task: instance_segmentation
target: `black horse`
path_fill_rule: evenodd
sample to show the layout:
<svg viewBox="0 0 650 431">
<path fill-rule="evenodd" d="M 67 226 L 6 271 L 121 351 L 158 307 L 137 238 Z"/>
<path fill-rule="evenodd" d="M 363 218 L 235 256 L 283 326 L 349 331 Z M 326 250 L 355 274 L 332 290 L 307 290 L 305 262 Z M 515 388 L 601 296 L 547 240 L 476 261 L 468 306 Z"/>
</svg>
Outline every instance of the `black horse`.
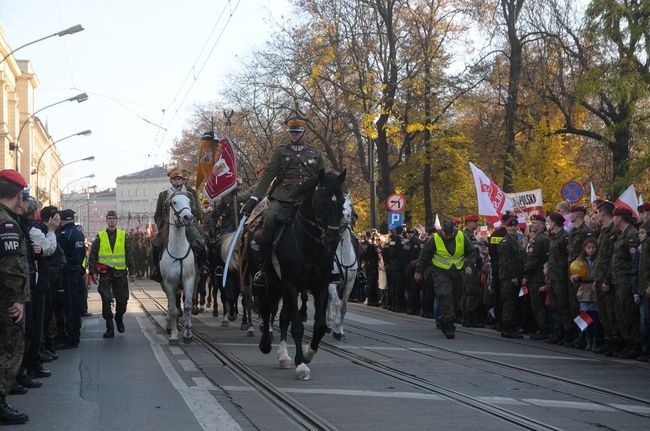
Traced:
<svg viewBox="0 0 650 431">
<path fill-rule="evenodd" d="M 306 364 L 312 360 L 327 329 L 326 320 L 326 312 L 328 297 L 328 285 L 331 280 L 334 254 L 340 237 L 339 229 L 344 199 L 342 187 L 346 174 L 344 170 L 339 176 L 321 171 L 318 175 L 311 178 L 304 183 L 299 190 L 301 198 L 294 215 L 286 223 L 275 248 L 274 269 L 267 268 L 268 280 L 267 288 L 259 293 L 259 307 L 262 320 L 262 335 L 259 345 L 260 350 L 265 354 L 271 352 L 272 336 L 270 331 L 271 315 L 277 308 L 280 298 L 283 302 L 280 316 L 281 344 L 286 352 L 286 333 L 291 323 L 291 334 L 296 346 L 294 361 L 297 378 L 307 381 L 310 377 L 310 371 Z M 312 342 L 303 352 L 302 342 L 304 331 L 304 326 L 298 309 L 298 296 L 305 291 L 311 292 L 314 300 L 315 315 Z"/>
</svg>

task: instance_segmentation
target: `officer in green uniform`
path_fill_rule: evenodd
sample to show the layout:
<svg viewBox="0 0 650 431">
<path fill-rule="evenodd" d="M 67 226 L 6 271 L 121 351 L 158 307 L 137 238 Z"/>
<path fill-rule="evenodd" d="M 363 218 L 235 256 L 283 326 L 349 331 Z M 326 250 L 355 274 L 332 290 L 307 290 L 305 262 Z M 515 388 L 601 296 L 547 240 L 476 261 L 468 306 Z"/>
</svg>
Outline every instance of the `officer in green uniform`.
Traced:
<svg viewBox="0 0 650 431">
<path fill-rule="evenodd" d="M 194 194 L 188 190 L 184 183 L 187 179 L 187 175 L 177 168 L 171 170 L 168 174 L 170 178 L 171 187 L 161 192 L 158 197 L 154 219 L 157 226 L 158 233 L 156 238 L 152 247 L 152 255 L 154 266 L 154 270 L 149 277 L 156 282 L 162 282 L 159 266 L 160 251 L 164 244 L 164 231 L 169 219 L 169 209 L 168 200 L 174 192 L 183 192 L 187 193 L 190 199 L 192 213 L 195 218 L 194 222 L 187 226 L 186 231 L 187 236 L 198 263 L 201 277 L 207 277 L 209 274 L 206 245 L 204 237 L 199 229 L 198 222 L 201 218 L 201 208 L 195 193 Z"/>
<path fill-rule="evenodd" d="M 548 276 L 551 286 L 551 312 L 554 318 L 554 324 L 553 333 L 547 338 L 547 343 L 552 344 L 563 344 L 573 342 L 572 331 L 573 333 L 573 323 L 570 315 L 569 308 L 568 263 L 568 241 L 569 237 L 564 228 L 564 218 L 559 212 L 554 212 L 549 217 L 551 222 L 549 240 Z"/>
<path fill-rule="evenodd" d="M 619 330 L 626 345 L 624 349 L 619 355 L 622 359 L 636 359 L 640 354 L 640 331 L 639 312 L 633 300 L 632 275 L 632 259 L 639 244 L 638 231 L 634 225 L 633 215 L 631 209 L 619 207 L 614 210 L 613 222 L 619 233 L 613 248 L 611 265 L 612 279 L 614 287 L 616 318 Z"/>
<path fill-rule="evenodd" d="M 481 300 L 480 271 L 472 271 L 472 275 L 464 275 L 464 281 L 465 299 L 463 317 L 463 326 L 479 328 L 484 326 L 478 322 L 478 310 Z M 465 227 L 463 231 L 464 236 L 470 240 L 474 248 L 474 254 L 477 261 L 476 266 L 480 267 L 478 260 L 481 260 L 480 256 L 478 239 L 476 237 L 475 233 L 478 227 L 479 215 L 467 215 L 465 218 Z"/>
<path fill-rule="evenodd" d="M 523 277 L 523 259 L 524 251 L 522 245 L 516 236 L 518 225 L 518 221 L 516 217 L 512 216 L 504 223 L 506 230 L 506 236 L 499 242 L 499 278 L 500 294 L 502 306 L 502 327 L 501 336 L 508 338 L 522 338 L 522 336 L 516 332 L 515 311 L 521 281 Z"/>
<path fill-rule="evenodd" d="M 0 170 L 0 177 L 0 424 L 21 424 L 28 421 L 28 415 L 19 412 L 7 404 L 6 397 L 13 386 L 22 360 L 25 342 L 23 325 L 24 317 L 24 306 L 28 293 L 28 285 L 29 275 L 26 258 L 27 254 L 27 240 L 19 224 L 19 218 L 15 211 L 23 198 L 22 193 L 23 189 L 27 184 L 23 176 L 15 170 Z"/>
<path fill-rule="evenodd" d="M 462 289 L 463 284 L 462 273 L 463 267 L 466 276 L 470 276 L 475 269 L 476 260 L 474 247 L 470 240 L 463 233 L 456 230 L 451 220 L 444 220 L 442 229 L 434 234 L 424 245 L 418 259 L 414 276 L 415 282 L 420 282 L 426 269 L 432 264 L 432 273 L 436 295 L 440 302 L 442 315 L 441 320 L 441 328 L 445 336 L 449 339 L 454 338 L 455 333 L 454 321 L 456 317 L 454 306 L 454 289 Z"/>
<path fill-rule="evenodd" d="M 526 247 L 526 260 L 524 270 L 524 278 L 521 285 L 528 287 L 532 312 L 537 324 L 537 332 L 531 335 L 529 339 L 536 340 L 542 340 L 547 338 L 550 330 L 545 308 L 544 306 L 545 294 L 544 288 L 545 284 L 544 266 L 548 260 L 549 241 L 545 231 L 545 218 L 543 213 L 539 214 L 534 214 L 530 217 L 531 223 L 530 228 L 531 238 Z"/>
<path fill-rule="evenodd" d="M 597 244 L 597 255 L 594 264 L 594 285 L 600 321 L 603 328 L 604 344 L 594 350 L 594 353 L 612 355 L 621 351 L 624 347 L 621 342 L 621 338 L 616 320 L 614 290 L 612 280 L 612 270 L 611 261 L 615 242 L 618 235 L 617 229 L 613 223 L 614 203 L 604 200 L 597 205 L 597 217 L 601 227 Z"/>
<path fill-rule="evenodd" d="M 118 332 L 124 332 L 123 316 L 126 311 L 129 294 L 127 275 L 127 268 L 130 275 L 130 280 L 134 281 L 135 268 L 133 260 L 133 255 L 130 245 L 130 239 L 124 230 L 116 228 L 118 221 L 117 213 L 113 210 L 109 210 L 106 215 L 107 229 L 98 233 L 92 245 L 89 257 L 89 271 L 95 284 L 99 280 L 98 291 L 102 300 L 102 316 L 106 322 L 106 331 L 102 338 L 114 338 L 113 314 L 111 308 L 111 299 L 115 297 L 115 322 Z"/>
<path fill-rule="evenodd" d="M 301 184 L 324 168 L 324 156 L 320 150 L 310 145 L 304 138 L 307 125 L 303 119 L 292 118 L 287 123 L 290 142 L 275 148 L 265 169 L 262 177 L 242 210 L 243 214 L 249 215 L 260 200 L 266 195 L 268 189 L 269 204 L 264 214 L 264 219 L 260 245 L 260 253 L 262 257 L 262 269 L 256 278 L 260 284 L 265 280 L 265 272 L 269 265 L 273 240 L 276 224 L 275 216 L 280 208 L 293 205 L 300 199 L 298 192 Z"/>
<path fill-rule="evenodd" d="M 583 246 L 585 239 L 593 236 L 593 229 L 585 223 L 585 216 L 587 211 L 585 207 L 581 205 L 573 205 L 570 210 L 570 220 L 572 224 L 572 228 L 569 235 L 568 252 L 568 260 L 569 264 L 575 260 L 583 254 Z M 576 293 L 580 285 L 579 281 L 578 283 L 570 283 L 571 287 L 569 296 L 570 312 L 571 318 L 578 315 L 579 309 Z M 582 336 L 574 341 L 575 347 L 584 349 L 586 342 Z"/>
</svg>

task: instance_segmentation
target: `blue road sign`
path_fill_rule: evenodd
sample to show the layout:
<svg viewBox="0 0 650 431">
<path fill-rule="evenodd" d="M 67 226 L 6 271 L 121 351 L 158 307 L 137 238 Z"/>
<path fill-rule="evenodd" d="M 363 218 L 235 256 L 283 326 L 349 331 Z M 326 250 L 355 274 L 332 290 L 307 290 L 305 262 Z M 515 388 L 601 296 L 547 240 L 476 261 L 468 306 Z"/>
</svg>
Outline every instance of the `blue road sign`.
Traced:
<svg viewBox="0 0 650 431">
<path fill-rule="evenodd" d="M 395 228 L 403 225 L 403 213 L 401 212 L 395 212 L 389 211 L 388 214 L 388 228 L 391 229 L 395 229 Z"/>
<path fill-rule="evenodd" d="M 584 187 L 579 183 L 575 181 L 569 181 L 562 186 L 561 193 L 562 199 L 567 200 L 572 203 L 580 201 L 584 195 Z"/>
</svg>

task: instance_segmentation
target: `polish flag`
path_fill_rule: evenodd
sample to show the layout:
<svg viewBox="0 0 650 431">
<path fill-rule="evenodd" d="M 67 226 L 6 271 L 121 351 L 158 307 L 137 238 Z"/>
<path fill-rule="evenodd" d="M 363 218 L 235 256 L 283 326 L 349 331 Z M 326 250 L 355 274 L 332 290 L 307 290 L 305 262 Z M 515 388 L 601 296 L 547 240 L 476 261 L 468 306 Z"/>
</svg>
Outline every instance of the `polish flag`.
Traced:
<svg viewBox="0 0 650 431">
<path fill-rule="evenodd" d="M 597 199 L 597 196 L 592 182 L 590 180 L 591 196 L 591 201 L 592 205 Z"/>
<path fill-rule="evenodd" d="M 644 204 L 644 202 L 641 193 L 639 196 L 638 202 L 639 206 L 645 205 Z"/>
<path fill-rule="evenodd" d="M 474 178 L 475 186 L 477 195 L 479 214 L 485 217 L 489 222 L 493 223 L 497 222 L 505 212 L 513 208 L 512 202 L 501 189 L 478 168 L 471 162 L 469 164 Z"/>
<path fill-rule="evenodd" d="M 586 311 L 582 311 L 575 319 L 574 317 L 574 321 L 581 331 L 585 331 L 585 330 L 593 321 L 592 319 Z"/>
<path fill-rule="evenodd" d="M 519 295 L 517 296 L 522 297 L 528 294 L 529 293 L 528 286 L 523 286 L 520 288 Z"/>
<path fill-rule="evenodd" d="M 631 210 L 635 218 L 638 217 L 638 208 L 639 204 L 635 190 L 634 185 L 632 185 L 616 200 L 615 205 L 616 208 L 623 207 L 627 208 Z"/>
<path fill-rule="evenodd" d="M 439 230 L 443 228 L 442 227 L 438 214 L 436 214 L 434 225 L 435 229 Z"/>
</svg>

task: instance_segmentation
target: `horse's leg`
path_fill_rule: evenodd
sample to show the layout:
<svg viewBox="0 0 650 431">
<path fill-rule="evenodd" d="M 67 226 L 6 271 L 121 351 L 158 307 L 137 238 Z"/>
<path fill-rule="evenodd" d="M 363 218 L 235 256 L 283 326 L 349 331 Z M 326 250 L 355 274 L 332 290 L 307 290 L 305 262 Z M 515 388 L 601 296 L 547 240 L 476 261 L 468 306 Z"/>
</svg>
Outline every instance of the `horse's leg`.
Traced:
<svg viewBox="0 0 650 431">
<path fill-rule="evenodd" d="M 195 267 L 194 274 L 192 274 L 192 268 L 188 266 L 183 275 L 183 284 L 185 293 L 184 302 L 184 323 L 183 342 L 187 344 L 192 342 L 193 335 L 192 334 L 192 317 L 194 306 L 193 304 L 194 292 L 196 290 L 195 277 L 198 271 Z M 192 259 L 190 264 L 194 265 Z"/>
<path fill-rule="evenodd" d="M 200 311 L 198 305 L 199 299 L 198 301 L 199 288 L 195 288 L 197 289 L 192 289 L 192 293 L 191 298 L 192 299 L 191 314 L 196 315 L 198 315 Z M 185 301 L 187 304 L 187 298 L 189 295 L 185 289 L 186 294 L 185 297 Z M 199 282 L 196 287 L 200 286 L 201 280 L 200 278 Z"/>
<path fill-rule="evenodd" d="M 344 280 L 345 284 L 345 288 L 343 292 L 343 296 L 341 300 L 340 313 L 338 325 L 339 326 L 337 331 L 340 335 L 341 339 L 345 338 L 343 323 L 347 310 L 347 302 L 350 296 L 355 284 L 357 272 L 356 268 L 348 271 Z"/>
<path fill-rule="evenodd" d="M 303 348 L 302 343 L 304 332 L 304 325 L 298 309 L 298 294 L 296 286 L 292 283 L 288 282 L 283 287 L 283 301 L 281 319 L 283 313 L 291 324 L 291 333 L 295 346 L 296 350 L 294 358 L 294 363 L 296 367 L 295 372 L 295 376 L 300 380 L 310 380 L 310 370 L 306 363 L 303 354 Z"/>
<path fill-rule="evenodd" d="M 233 271 L 231 273 L 232 277 L 231 279 L 229 276 L 229 280 L 226 287 L 226 296 L 228 304 L 228 320 L 232 322 L 237 318 L 237 311 L 235 289 L 238 284 L 237 273 Z"/>
<path fill-rule="evenodd" d="M 302 321 L 302 322 L 306 322 L 308 320 L 307 311 L 307 303 L 309 298 L 308 296 L 308 292 L 304 290 L 300 293 L 302 304 L 300 310 L 300 317 Z"/>
<path fill-rule="evenodd" d="M 213 279 L 213 275 L 211 275 L 208 280 L 206 288 L 206 307 L 209 308 L 212 306 L 212 293 L 214 281 Z"/>
<path fill-rule="evenodd" d="M 284 369 L 288 369 L 292 367 L 292 358 L 288 355 L 287 344 L 287 334 L 290 322 L 288 313 L 286 311 L 286 307 L 283 306 L 280 315 L 280 342 L 277 353 L 280 366 L 280 368 Z"/>
<path fill-rule="evenodd" d="M 182 317 L 183 315 L 182 299 L 181 299 L 185 292 L 177 287 L 175 287 L 176 296 L 175 300 L 175 304 L 178 311 L 178 318 Z M 179 281 L 179 284 L 183 282 Z"/>
<path fill-rule="evenodd" d="M 328 293 L 330 297 L 331 301 L 328 307 L 327 319 L 327 323 L 328 329 L 333 329 L 333 336 L 338 339 L 337 335 L 341 333 L 338 330 L 338 325 L 340 322 L 340 301 L 337 290 L 337 285 L 331 282 L 328 286 Z"/>
<path fill-rule="evenodd" d="M 272 302 L 268 287 L 260 295 L 259 300 L 260 314 L 262 318 L 261 331 L 262 332 L 259 344 L 259 348 L 262 353 L 267 354 L 272 350 L 272 334 L 270 330 L 271 322 L 270 324 Z"/>
<path fill-rule="evenodd" d="M 178 344 L 178 309 L 176 305 L 177 295 L 175 287 L 175 283 L 164 283 L 166 284 L 165 288 L 168 299 L 168 305 L 167 328 L 169 335 L 169 344 Z"/>
<path fill-rule="evenodd" d="M 325 314 L 328 298 L 328 290 L 323 287 L 322 287 L 314 293 L 314 302 L 315 314 L 312 341 L 308 347 L 304 352 L 304 358 L 307 363 L 311 362 L 317 351 L 319 344 L 326 332 L 327 327 L 326 324 Z"/>
<path fill-rule="evenodd" d="M 227 292 L 229 281 L 227 281 L 225 287 L 223 286 L 220 287 L 220 296 L 222 304 L 222 318 L 221 327 L 229 327 L 229 320 L 227 319 L 228 315 L 228 301 Z"/>
</svg>

